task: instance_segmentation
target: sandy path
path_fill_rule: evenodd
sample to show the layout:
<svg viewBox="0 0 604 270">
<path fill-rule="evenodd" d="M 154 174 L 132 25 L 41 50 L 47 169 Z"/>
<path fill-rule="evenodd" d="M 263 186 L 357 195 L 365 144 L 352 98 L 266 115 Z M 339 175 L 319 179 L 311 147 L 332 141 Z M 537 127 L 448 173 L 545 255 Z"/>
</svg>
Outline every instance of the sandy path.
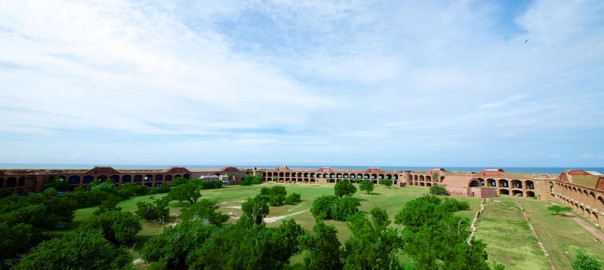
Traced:
<svg viewBox="0 0 604 270">
<path fill-rule="evenodd" d="M 287 215 L 280 216 L 274 217 L 266 218 L 263 220 L 267 223 L 272 223 L 288 217 L 300 214 L 305 212 L 309 210 L 304 210 L 299 212 L 298 212 Z"/>
<path fill-rule="evenodd" d="M 578 217 L 571 213 L 567 212 L 566 215 L 566 216 L 570 217 L 574 220 L 580 225 L 595 236 L 595 237 L 601 241 L 604 241 L 604 234 L 593 227 L 582 219 Z"/>
</svg>

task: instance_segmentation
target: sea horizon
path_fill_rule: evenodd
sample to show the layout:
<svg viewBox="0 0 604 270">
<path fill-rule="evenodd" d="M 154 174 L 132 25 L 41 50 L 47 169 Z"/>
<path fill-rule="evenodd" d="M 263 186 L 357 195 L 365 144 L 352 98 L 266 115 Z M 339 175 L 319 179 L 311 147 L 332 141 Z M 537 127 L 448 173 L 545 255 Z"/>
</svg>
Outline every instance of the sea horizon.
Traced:
<svg viewBox="0 0 604 270">
<path fill-rule="evenodd" d="M 128 165 L 120 164 L 53 164 L 31 163 L 0 163 L 0 169 L 89 169 L 98 166 L 108 166 L 117 169 L 162 169 L 172 167 L 185 167 L 189 169 L 221 168 L 225 166 L 231 166 L 239 168 L 274 168 L 282 166 L 286 166 L 293 169 L 329 167 L 335 169 L 354 169 L 361 170 L 371 168 L 379 168 L 385 170 L 412 170 L 423 171 L 435 168 L 443 168 L 449 171 L 470 172 L 478 172 L 484 169 L 502 169 L 507 172 L 522 173 L 531 173 L 558 174 L 564 171 L 569 170 L 578 169 L 588 171 L 604 172 L 604 167 L 544 167 L 488 166 L 453 166 L 449 167 L 445 166 L 384 166 L 356 165 L 293 165 L 253 164 L 237 164 L 233 165 L 229 164 L 217 165 L 183 164 L 161 165 L 150 165 L 132 164 Z"/>
</svg>

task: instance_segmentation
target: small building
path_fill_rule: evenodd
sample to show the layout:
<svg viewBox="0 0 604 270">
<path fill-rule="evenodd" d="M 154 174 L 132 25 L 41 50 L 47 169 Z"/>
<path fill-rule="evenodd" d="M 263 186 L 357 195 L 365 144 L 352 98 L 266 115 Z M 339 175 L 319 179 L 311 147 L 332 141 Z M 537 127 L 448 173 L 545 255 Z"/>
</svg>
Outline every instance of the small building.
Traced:
<svg viewBox="0 0 604 270">
<path fill-rule="evenodd" d="M 486 187 L 482 185 L 480 181 L 476 178 L 472 176 L 466 175 L 449 175 L 444 178 L 441 184 L 445 187 L 449 194 L 456 196 L 467 197 L 478 197 L 482 198 L 497 197 L 497 189 L 492 187 Z"/>
</svg>

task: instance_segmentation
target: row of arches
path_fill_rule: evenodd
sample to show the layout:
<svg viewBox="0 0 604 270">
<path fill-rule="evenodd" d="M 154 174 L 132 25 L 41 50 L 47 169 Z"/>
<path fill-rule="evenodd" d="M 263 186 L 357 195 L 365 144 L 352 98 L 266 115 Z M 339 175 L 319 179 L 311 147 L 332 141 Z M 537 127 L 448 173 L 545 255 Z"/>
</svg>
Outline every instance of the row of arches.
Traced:
<svg viewBox="0 0 604 270">
<path fill-rule="evenodd" d="M 14 177 L 0 178 L 0 188 L 10 188 L 23 187 L 25 186 L 26 178 L 23 176 L 19 177 Z"/>
<path fill-rule="evenodd" d="M 562 182 L 557 182 L 555 187 L 552 183 L 550 186 L 550 192 L 581 203 L 589 206 L 601 212 L 604 212 L 604 195 L 600 192 L 596 190 L 587 189 L 587 188 L 566 183 Z"/>
<path fill-rule="evenodd" d="M 371 180 L 377 184 L 381 181 L 379 180 L 388 179 L 392 180 L 395 185 L 400 177 L 396 174 L 392 174 L 388 173 L 384 174 L 354 173 L 350 172 L 338 173 L 305 172 L 275 172 L 269 171 L 263 173 L 264 181 L 292 182 L 294 183 L 299 182 L 303 183 L 326 182 L 337 182 L 341 181 L 358 182 L 362 180 Z"/>
<path fill-rule="evenodd" d="M 597 209 L 583 203 L 567 197 L 563 195 L 558 193 L 554 193 L 553 195 L 558 201 L 567 206 L 572 207 L 574 211 L 578 213 L 591 220 L 595 224 L 599 225 L 600 227 L 604 226 L 604 220 L 602 217 L 603 213 L 602 213 Z"/>
</svg>

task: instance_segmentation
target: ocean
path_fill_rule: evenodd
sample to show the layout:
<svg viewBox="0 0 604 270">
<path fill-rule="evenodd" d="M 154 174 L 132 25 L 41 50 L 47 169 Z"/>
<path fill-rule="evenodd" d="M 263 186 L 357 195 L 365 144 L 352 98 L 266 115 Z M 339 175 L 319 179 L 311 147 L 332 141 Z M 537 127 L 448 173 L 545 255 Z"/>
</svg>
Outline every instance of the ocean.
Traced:
<svg viewBox="0 0 604 270">
<path fill-rule="evenodd" d="M 0 169 L 90 169 L 96 166 L 110 166 L 116 169 L 164 169 L 173 166 L 179 166 L 191 169 L 196 168 L 220 168 L 224 166 L 231 166 L 243 168 L 275 168 L 282 165 L 256 165 L 252 164 L 234 165 L 147 165 L 132 165 L 84 164 L 22 164 L 0 163 Z M 449 171 L 472 172 L 478 172 L 486 168 L 500 168 L 507 172 L 526 173 L 558 174 L 566 170 L 577 169 L 588 171 L 594 171 L 604 173 L 604 167 L 508 167 L 493 166 L 489 167 L 442 167 Z M 291 168 L 311 168 L 330 167 L 336 169 L 353 169 L 364 170 L 370 168 L 379 168 L 385 170 L 428 170 L 434 168 L 442 168 L 438 166 L 340 166 L 318 165 L 285 165 Z"/>
</svg>

